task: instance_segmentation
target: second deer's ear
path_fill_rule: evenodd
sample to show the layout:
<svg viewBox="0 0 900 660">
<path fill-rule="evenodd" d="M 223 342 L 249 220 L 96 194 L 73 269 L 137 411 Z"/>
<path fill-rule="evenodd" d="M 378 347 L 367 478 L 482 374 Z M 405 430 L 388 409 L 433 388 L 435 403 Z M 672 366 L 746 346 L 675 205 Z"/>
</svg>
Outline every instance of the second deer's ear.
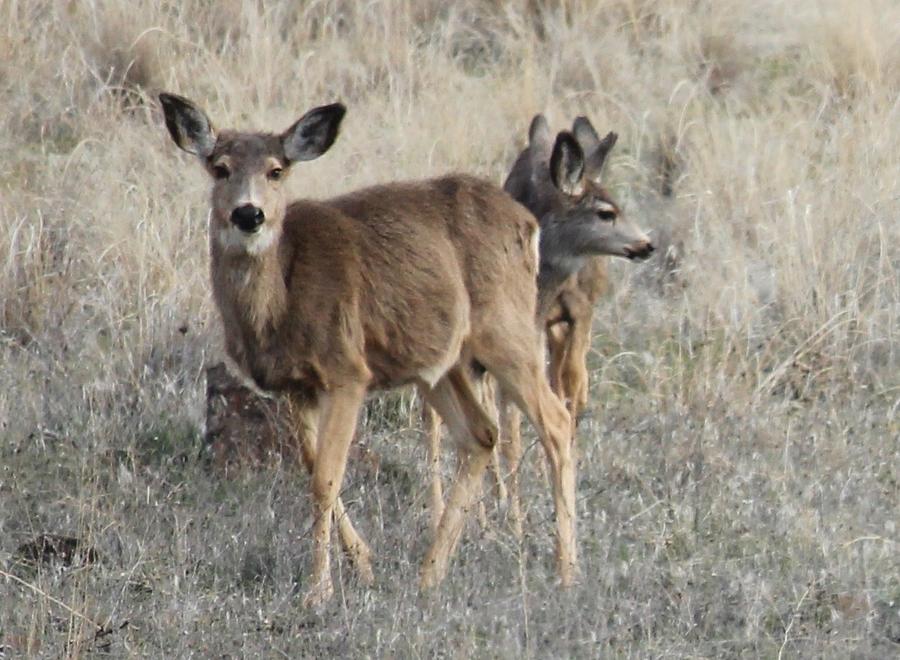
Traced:
<svg viewBox="0 0 900 660">
<path fill-rule="evenodd" d="M 541 148 L 546 144 L 548 147 L 551 137 L 550 127 L 546 117 L 542 114 L 537 114 L 532 120 L 529 129 L 529 145 L 536 148 Z"/>
<path fill-rule="evenodd" d="M 289 162 L 312 160 L 323 154 L 331 147 L 337 136 L 339 127 L 346 110 L 344 104 L 336 103 L 312 109 L 282 134 L 281 138 L 285 156 Z"/>
<path fill-rule="evenodd" d="M 573 132 L 585 155 L 587 174 L 592 180 L 599 182 L 604 164 L 609 153 L 617 141 L 617 133 L 609 132 L 605 137 L 601 139 L 588 118 L 584 116 L 578 116 L 573 123 Z"/>
<path fill-rule="evenodd" d="M 158 96 L 164 111 L 166 125 L 173 140 L 180 148 L 203 159 L 207 158 L 212 154 L 216 141 L 216 137 L 212 124 L 204 111 L 186 98 L 174 94 L 162 93 Z"/>
<path fill-rule="evenodd" d="M 583 181 L 584 169 L 584 152 L 572 133 L 564 131 L 557 135 L 550 161 L 550 174 L 553 184 L 563 193 L 570 196 L 580 195 L 584 189 Z"/>
</svg>

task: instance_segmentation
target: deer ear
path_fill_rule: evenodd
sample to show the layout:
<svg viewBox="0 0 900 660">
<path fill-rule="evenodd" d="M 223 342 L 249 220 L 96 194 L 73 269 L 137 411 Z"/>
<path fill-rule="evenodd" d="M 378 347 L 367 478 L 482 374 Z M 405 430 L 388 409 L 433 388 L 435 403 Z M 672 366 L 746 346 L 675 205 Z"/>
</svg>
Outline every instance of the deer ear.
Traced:
<svg viewBox="0 0 900 660">
<path fill-rule="evenodd" d="M 162 93 L 158 96 L 164 112 L 166 125 L 173 140 L 180 148 L 203 159 L 207 158 L 212 154 L 216 141 L 216 137 L 212 124 L 206 114 L 190 100 L 174 94 Z"/>
<path fill-rule="evenodd" d="M 611 131 L 601 140 L 588 117 L 578 116 L 573 123 L 573 133 L 581 146 L 586 156 L 586 168 L 588 176 L 592 179 L 599 182 L 604 164 L 609 153 L 617 141 L 617 134 Z"/>
<path fill-rule="evenodd" d="M 582 148 L 585 154 L 590 154 L 599 146 L 600 142 L 599 136 L 589 119 L 585 116 L 579 116 L 574 120 L 572 132 Z"/>
<path fill-rule="evenodd" d="M 324 154 L 333 144 L 337 136 L 339 127 L 346 111 L 345 105 L 339 103 L 313 108 L 282 134 L 281 138 L 285 156 L 289 162 L 312 160 Z"/>
<path fill-rule="evenodd" d="M 584 169 L 584 152 L 572 133 L 564 131 L 557 135 L 550 161 L 550 174 L 553 184 L 563 193 L 570 196 L 580 195 L 584 189 L 583 181 Z"/>
<path fill-rule="evenodd" d="M 543 114 L 537 114 L 532 120 L 529 129 L 529 145 L 535 147 L 541 147 L 550 143 L 551 137 L 550 127 L 546 118 Z"/>
</svg>

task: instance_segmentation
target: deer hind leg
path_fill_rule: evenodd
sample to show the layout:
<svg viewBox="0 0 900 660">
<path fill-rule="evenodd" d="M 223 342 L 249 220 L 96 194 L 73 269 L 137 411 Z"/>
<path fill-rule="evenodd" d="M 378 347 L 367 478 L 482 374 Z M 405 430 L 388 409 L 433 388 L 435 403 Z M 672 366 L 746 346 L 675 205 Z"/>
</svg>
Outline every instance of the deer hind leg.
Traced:
<svg viewBox="0 0 900 660">
<path fill-rule="evenodd" d="M 369 587 L 374 583 L 374 575 L 371 562 L 371 550 L 354 527 L 340 496 L 335 499 L 335 513 L 342 545 L 350 560 L 357 570 L 361 581 Z M 294 424 L 294 431 L 299 437 L 301 456 L 308 473 L 313 474 L 316 460 L 316 436 L 318 429 L 318 407 L 307 399 L 299 396 L 291 396 L 289 400 L 290 406 L 290 414 Z"/>
<path fill-rule="evenodd" d="M 573 583 L 577 570 L 577 558 L 575 528 L 575 469 L 573 453 L 573 426 L 567 408 L 552 391 L 545 375 L 541 357 L 541 347 L 535 337 L 512 330 L 503 335 L 503 342 L 487 341 L 486 346 L 505 346 L 502 355 L 495 351 L 487 351 L 485 356 L 476 355 L 496 377 L 504 393 L 514 401 L 529 419 L 536 429 L 550 465 L 552 486 L 556 516 L 556 532 L 558 569 L 562 584 L 567 587 Z"/>
<path fill-rule="evenodd" d="M 424 397 L 438 412 L 445 421 L 458 446 L 459 457 L 457 473 L 433 541 L 421 568 L 420 584 L 423 590 L 437 585 L 446 575 L 448 565 L 463 528 L 466 514 L 480 493 L 482 477 L 491 458 L 497 435 L 497 426 L 481 406 L 463 369 L 457 364 L 427 392 L 422 388 Z"/>
<path fill-rule="evenodd" d="M 444 508 L 441 463 L 441 432 L 442 420 L 439 414 L 427 403 L 423 401 L 422 413 L 423 423 L 428 442 L 428 459 L 430 478 L 430 518 L 432 535 L 436 534 Z M 473 388 L 479 391 L 479 397 L 487 414 L 496 419 L 497 415 L 493 385 L 483 380 L 479 384 L 473 383 Z M 502 504 L 507 501 L 508 492 L 501 473 L 501 468 L 497 448 L 493 451 L 490 465 L 496 487 L 498 498 Z M 477 515 L 482 528 L 488 527 L 486 508 L 483 499 L 479 498 Z"/>
<path fill-rule="evenodd" d="M 366 386 L 363 382 L 336 387 L 323 397 L 323 402 L 312 479 L 312 493 L 317 515 L 313 530 L 314 551 L 312 583 L 304 599 L 304 606 L 315 606 L 329 599 L 333 593 L 333 585 L 330 572 L 330 541 L 332 518 L 338 510 L 336 504 L 346 465 L 349 448 L 355 432 L 359 409 L 365 397 Z"/>
<path fill-rule="evenodd" d="M 427 436 L 428 461 L 430 478 L 430 516 L 432 536 L 436 534 L 444 509 L 443 491 L 441 465 L 441 430 L 442 422 L 441 418 L 432 406 L 423 399 L 422 404 L 422 417 L 424 429 Z"/>
</svg>

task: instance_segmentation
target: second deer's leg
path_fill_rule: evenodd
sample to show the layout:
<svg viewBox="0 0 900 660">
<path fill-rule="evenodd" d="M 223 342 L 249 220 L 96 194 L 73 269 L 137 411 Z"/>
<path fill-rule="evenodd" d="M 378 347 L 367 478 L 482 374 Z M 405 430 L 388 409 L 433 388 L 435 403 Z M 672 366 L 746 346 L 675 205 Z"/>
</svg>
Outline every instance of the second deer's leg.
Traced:
<svg viewBox="0 0 900 660">
<path fill-rule="evenodd" d="M 313 475 L 316 458 L 316 438 L 318 431 L 318 407 L 304 397 L 292 396 L 289 400 L 291 420 L 294 426 L 293 430 L 299 441 L 302 460 L 310 475 Z M 355 529 L 340 496 L 335 499 L 335 512 L 341 541 L 345 551 L 359 573 L 360 579 L 365 585 L 372 585 L 374 581 L 370 548 Z"/>
<path fill-rule="evenodd" d="M 316 453 L 312 478 L 312 491 L 316 515 L 313 531 L 314 549 L 312 583 L 304 600 L 305 605 L 317 605 L 331 597 L 333 593 L 333 585 L 330 573 L 330 540 L 332 517 L 335 513 L 337 500 L 346 465 L 349 447 L 354 435 L 359 409 L 365 397 L 366 387 L 362 382 L 335 388 L 323 397 Z"/>
<path fill-rule="evenodd" d="M 431 405 L 423 398 L 422 405 L 422 416 L 424 431 L 427 436 L 428 461 L 430 478 L 430 515 L 432 535 L 436 533 L 444 508 L 441 465 L 441 430 L 442 422 L 441 418 Z"/>
<path fill-rule="evenodd" d="M 500 437 L 499 448 L 504 460 L 508 476 L 506 480 L 508 496 L 508 516 L 515 534 L 521 541 L 523 534 L 523 518 L 521 506 L 519 484 L 519 472 L 522 454 L 522 445 L 520 423 L 520 411 L 501 393 L 499 404 Z"/>
<path fill-rule="evenodd" d="M 570 345 L 569 336 L 571 328 L 568 322 L 555 324 L 546 330 L 546 338 L 548 346 L 549 358 L 548 373 L 552 390 L 565 402 L 566 393 L 563 382 L 563 372 L 567 354 Z"/>
<path fill-rule="evenodd" d="M 466 514 L 480 493 L 482 478 L 490 460 L 497 435 L 497 427 L 477 400 L 467 376 L 457 364 L 424 396 L 443 418 L 458 445 L 459 459 L 457 474 L 451 489 L 431 547 L 422 565 L 420 581 L 422 588 L 433 587 L 441 581 L 446 574 L 449 561 L 463 528 Z"/>
<path fill-rule="evenodd" d="M 490 377 L 482 376 L 480 384 L 478 388 L 480 401 L 484 410 L 492 420 L 499 420 L 499 415 L 495 383 Z M 495 446 L 492 456 L 490 467 L 496 491 L 496 496 L 501 504 L 506 504 L 508 497 L 508 492 L 502 472 L 502 467 L 500 461 L 499 448 Z M 486 516 L 483 510 L 479 515 Z"/>
<path fill-rule="evenodd" d="M 573 418 L 585 410 L 588 400 L 588 373 L 586 364 L 587 354 L 590 348 L 592 329 L 592 314 L 589 307 L 586 312 L 576 322 L 572 323 L 566 337 L 568 345 L 561 368 L 561 377 L 565 399 Z"/>
</svg>

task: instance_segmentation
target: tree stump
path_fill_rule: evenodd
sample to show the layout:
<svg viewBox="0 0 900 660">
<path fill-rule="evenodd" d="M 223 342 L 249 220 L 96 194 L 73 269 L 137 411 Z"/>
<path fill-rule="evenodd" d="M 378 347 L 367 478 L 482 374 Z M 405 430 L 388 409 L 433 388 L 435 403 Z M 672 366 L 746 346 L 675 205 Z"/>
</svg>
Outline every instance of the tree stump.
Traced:
<svg viewBox="0 0 900 660">
<path fill-rule="evenodd" d="M 240 467 L 250 467 L 257 468 L 281 462 L 295 464 L 301 456 L 292 432 L 286 403 L 279 398 L 261 396 L 246 386 L 230 372 L 223 362 L 207 368 L 207 404 L 205 446 L 215 469 L 227 472 Z"/>
<path fill-rule="evenodd" d="M 261 395 L 247 387 L 242 381 L 230 372 L 223 362 L 207 368 L 207 406 L 204 445 L 214 470 L 227 474 L 244 468 L 257 469 L 279 465 L 294 467 L 302 464 L 301 446 L 289 412 L 289 403 L 282 397 Z M 379 455 L 358 442 L 354 442 L 349 453 L 350 462 L 357 472 L 360 468 L 370 477 L 377 475 L 380 465 Z"/>
</svg>

